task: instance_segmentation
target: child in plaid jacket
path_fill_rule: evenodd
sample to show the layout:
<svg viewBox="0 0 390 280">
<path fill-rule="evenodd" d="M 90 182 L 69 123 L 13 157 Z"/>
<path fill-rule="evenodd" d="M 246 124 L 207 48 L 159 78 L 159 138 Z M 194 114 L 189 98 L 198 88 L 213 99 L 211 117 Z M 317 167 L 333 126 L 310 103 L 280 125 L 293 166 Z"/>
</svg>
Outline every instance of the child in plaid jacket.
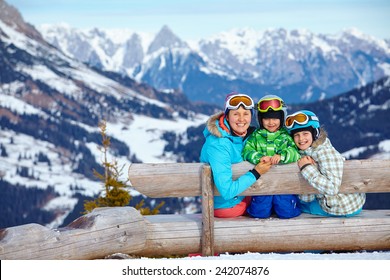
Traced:
<svg viewBox="0 0 390 280">
<path fill-rule="evenodd" d="M 299 195 L 300 202 L 299 205 L 302 212 L 318 215 L 327 216 L 343 216 L 348 217 L 360 213 L 365 202 L 366 197 L 364 193 L 340 194 L 339 190 L 342 180 L 344 159 L 341 155 L 332 145 L 325 130 L 320 127 L 318 117 L 312 112 L 307 110 L 303 110 L 287 116 L 285 124 L 301 153 L 301 158 L 298 163 L 302 176 L 307 180 L 309 184 L 319 191 L 319 194 Z"/>
</svg>

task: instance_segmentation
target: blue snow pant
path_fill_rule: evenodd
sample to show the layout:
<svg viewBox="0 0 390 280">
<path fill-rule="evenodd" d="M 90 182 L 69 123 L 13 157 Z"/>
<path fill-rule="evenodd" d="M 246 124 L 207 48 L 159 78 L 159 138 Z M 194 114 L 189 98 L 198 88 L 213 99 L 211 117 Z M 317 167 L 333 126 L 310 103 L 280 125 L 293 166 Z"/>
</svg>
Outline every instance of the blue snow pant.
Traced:
<svg viewBox="0 0 390 280">
<path fill-rule="evenodd" d="M 252 196 L 250 205 L 247 210 L 249 215 L 255 218 L 267 218 L 271 216 L 273 210 L 279 218 L 286 219 L 292 218 L 300 215 L 301 211 L 298 206 L 298 199 L 297 195 L 265 195 L 263 196 Z"/>
</svg>

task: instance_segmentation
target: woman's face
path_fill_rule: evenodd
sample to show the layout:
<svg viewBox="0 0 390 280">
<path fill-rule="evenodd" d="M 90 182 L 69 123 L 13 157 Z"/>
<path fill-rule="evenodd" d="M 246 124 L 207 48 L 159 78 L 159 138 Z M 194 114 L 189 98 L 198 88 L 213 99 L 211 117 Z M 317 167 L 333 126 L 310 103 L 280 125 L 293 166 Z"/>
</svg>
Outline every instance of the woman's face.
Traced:
<svg viewBox="0 0 390 280">
<path fill-rule="evenodd" d="M 238 109 L 229 111 L 227 116 L 227 120 L 231 128 L 235 134 L 242 137 L 245 136 L 249 127 L 251 122 L 252 116 L 251 110 L 246 110 L 241 105 Z"/>
<path fill-rule="evenodd" d="M 301 131 L 294 134 L 293 137 L 295 143 L 300 150 L 305 150 L 310 147 L 313 141 L 312 133 L 309 131 Z"/>
</svg>

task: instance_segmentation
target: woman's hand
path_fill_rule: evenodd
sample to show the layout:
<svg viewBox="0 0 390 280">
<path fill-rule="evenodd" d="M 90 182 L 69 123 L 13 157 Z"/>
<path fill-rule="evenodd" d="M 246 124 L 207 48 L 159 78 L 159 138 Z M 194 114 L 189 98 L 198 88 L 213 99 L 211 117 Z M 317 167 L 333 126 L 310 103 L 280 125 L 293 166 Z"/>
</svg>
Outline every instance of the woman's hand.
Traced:
<svg viewBox="0 0 390 280">
<path fill-rule="evenodd" d="M 257 172 L 261 175 L 262 175 L 268 172 L 268 171 L 271 167 L 272 166 L 271 161 L 261 161 L 254 167 Z"/>
</svg>

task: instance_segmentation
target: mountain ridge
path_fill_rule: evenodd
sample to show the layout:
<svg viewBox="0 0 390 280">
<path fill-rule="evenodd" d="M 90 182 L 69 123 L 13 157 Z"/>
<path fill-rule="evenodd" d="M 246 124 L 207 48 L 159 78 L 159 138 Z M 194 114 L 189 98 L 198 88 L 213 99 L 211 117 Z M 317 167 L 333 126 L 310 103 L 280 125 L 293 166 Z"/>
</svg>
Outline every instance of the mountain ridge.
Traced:
<svg viewBox="0 0 390 280">
<path fill-rule="evenodd" d="M 196 42 L 186 42 L 177 37 L 167 25 L 154 35 L 141 35 L 133 31 L 123 32 L 123 42 L 115 45 L 116 51 L 114 55 L 102 55 L 99 59 L 94 55 L 91 60 L 85 57 L 80 57 L 76 51 L 69 50 L 70 42 L 77 47 L 77 42 L 66 36 L 67 30 L 53 27 L 57 34 L 50 32 L 51 26 L 40 29 L 48 41 L 53 43 L 73 57 L 111 71 L 125 73 L 136 80 L 145 82 L 160 90 L 181 89 L 191 101 L 202 101 L 217 104 L 225 91 L 243 91 L 258 99 L 266 93 L 278 94 L 290 103 L 310 102 L 331 97 L 382 78 L 390 74 L 390 42 L 363 33 L 356 29 L 347 29 L 335 35 L 315 34 L 305 29 L 301 30 L 269 29 L 262 31 L 251 29 L 233 29 Z M 91 54 L 105 53 L 104 49 L 83 41 L 88 47 Z M 109 45 L 113 43 L 109 30 L 101 30 Z M 92 32 L 72 29 L 79 39 Z M 129 51 L 133 54 L 131 63 L 124 59 Z M 139 39 L 135 44 L 134 39 L 124 39 L 135 35 Z M 165 36 L 170 39 L 163 44 L 160 39 Z"/>
</svg>

